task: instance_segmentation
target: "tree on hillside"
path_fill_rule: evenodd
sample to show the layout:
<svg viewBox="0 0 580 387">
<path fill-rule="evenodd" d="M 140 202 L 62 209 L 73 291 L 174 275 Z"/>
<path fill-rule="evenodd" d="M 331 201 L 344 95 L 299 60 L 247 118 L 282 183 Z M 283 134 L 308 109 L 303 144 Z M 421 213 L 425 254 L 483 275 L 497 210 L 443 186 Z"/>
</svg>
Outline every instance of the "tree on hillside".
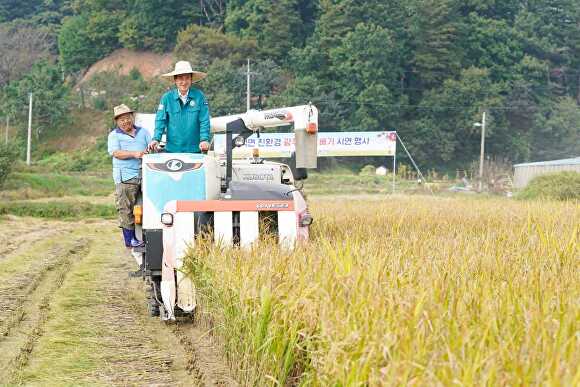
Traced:
<svg viewBox="0 0 580 387">
<path fill-rule="evenodd" d="M 487 130 L 490 141 L 489 152 L 499 127 L 492 109 L 497 106 L 502 106 L 504 100 L 494 97 L 500 93 L 499 87 L 491 82 L 488 71 L 484 69 L 471 68 L 462 71 L 460 79 L 456 80 L 448 79 L 438 88 L 426 92 L 422 101 L 417 107 L 413 109 L 413 114 L 416 118 L 409 122 L 403 123 L 401 131 L 412 154 L 420 161 L 439 164 L 452 162 L 459 163 L 468 163 L 475 159 L 479 149 L 480 130 L 474 127 L 473 123 L 480 120 L 482 111 L 487 110 L 489 119 Z M 507 141 L 507 138 L 500 138 L 499 142 Z"/>
<path fill-rule="evenodd" d="M 120 22 L 123 18 L 122 13 L 111 13 L 102 11 L 89 14 L 83 14 L 66 18 L 60 31 L 58 39 L 61 63 L 66 73 L 73 73 L 83 69 L 89 66 L 119 47 L 119 43 L 117 39 L 118 30 Z"/>
<path fill-rule="evenodd" d="M 547 160 L 570 157 L 580 156 L 580 110 L 575 99 L 570 97 L 564 97 L 552 102 L 548 114 L 540 119 L 537 120 L 536 125 L 537 128 L 532 139 L 533 146 L 532 151 L 534 158 Z"/>
<path fill-rule="evenodd" d="M 200 0 L 199 19 L 201 24 L 215 28 L 222 29 L 226 16 L 227 0 Z"/>
<path fill-rule="evenodd" d="M 30 92 L 34 93 L 33 102 L 35 126 L 39 135 L 47 130 L 52 129 L 60 122 L 66 121 L 70 107 L 69 100 L 70 89 L 62 83 L 62 79 L 61 72 L 58 66 L 49 63 L 45 61 L 41 61 L 33 66 L 30 72 L 19 81 L 11 82 L 8 86 L 4 88 L 4 105 L 7 113 L 21 122 L 25 122 L 28 112 L 28 95 Z"/>
<path fill-rule="evenodd" d="M 486 19 L 501 20 L 508 22 L 508 24 L 512 24 L 522 7 L 522 0 L 503 0 L 499 1 L 495 0 L 461 0 L 458 4 L 460 14 L 462 17 L 466 17 L 471 14 L 475 14 Z"/>
<path fill-rule="evenodd" d="M 187 2 L 180 0 L 129 0 L 127 6 L 127 15 L 120 28 L 119 37 L 120 41 L 124 47 L 134 49 L 150 49 L 157 52 L 163 52 L 171 48 L 175 43 L 179 31 L 194 21 L 199 9 L 199 4 L 196 2 Z"/>
<path fill-rule="evenodd" d="M 344 121 L 341 127 L 348 130 L 382 130 L 387 122 L 392 126 L 396 126 L 398 120 L 401 100 L 400 81 L 403 71 L 400 62 L 399 54 L 391 32 L 381 27 L 371 24 L 359 23 L 352 32 L 347 33 L 340 45 L 330 51 L 330 70 L 334 76 L 334 86 L 343 103 L 352 105 L 350 109 L 352 113 L 344 117 Z"/>
<path fill-rule="evenodd" d="M 240 36 L 255 39 L 258 43 L 259 52 L 262 57 L 272 59 L 282 64 L 288 56 L 291 48 L 303 46 L 306 38 L 314 28 L 314 19 L 316 15 L 316 2 L 301 0 L 252 0 L 248 1 L 229 1 L 228 6 L 228 12 L 225 21 L 225 28 L 227 32 L 234 33 Z"/>
<path fill-rule="evenodd" d="M 238 113 L 246 110 L 246 67 L 237 65 L 226 59 L 219 59 L 212 62 L 207 71 L 209 76 L 199 84 L 207 95 L 213 115 L 222 115 Z M 255 101 L 252 108 L 264 109 L 274 107 L 269 101 L 270 97 L 280 92 L 284 87 L 287 81 L 283 70 L 274 62 L 269 60 L 253 63 L 252 92 L 252 96 Z"/>
<path fill-rule="evenodd" d="M 218 59 L 213 62 L 208 69 L 208 77 L 199 83 L 203 89 L 210 103 L 211 112 L 212 116 L 234 114 L 245 110 L 245 78 L 242 73 L 240 67 L 233 64 L 225 59 Z"/>
<path fill-rule="evenodd" d="M 282 63 L 288 56 L 292 48 L 302 46 L 304 42 L 302 27 L 303 23 L 300 17 L 300 13 L 297 0 L 281 0 L 273 2 L 266 13 L 266 19 L 261 32 L 258 36 L 259 47 L 261 52 L 264 57 Z"/>
<path fill-rule="evenodd" d="M 41 30 L 29 27 L 15 28 L 11 28 L 5 25 L 0 25 L 0 87 L 23 76 L 27 72 L 31 69 L 32 65 L 40 60 L 49 58 L 51 56 L 50 51 L 49 38 L 47 33 Z"/>
<path fill-rule="evenodd" d="M 105 11 L 110 12 L 122 11 L 127 10 L 127 2 L 120 0 L 60 0 L 67 3 L 66 7 L 70 8 L 74 14 L 78 15 L 83 13 L 88 14 L 95 12 L 101 12 Z"/>
<path fill-rule="evenodd" d="M 303 105 L 311 102 L 319 108 L 319 126 L 321 130 L 330 131 L 335 131 L 340 125 L 340 117 L 345 116 L 345 110 L 349 110 L 350 106 L 341 105 L 337 98 L 335 90 L 327 92 L 321 84 L 320 80 L 310 74 L 302 75 L 290 80 L 284 89 L 279 94 L 271 96 L 268 100 L 269 106 L 273 107 L 280 106 L 290 106 Z"/>
<path fill-rule="evenodd" d="M 387 121 L 393 126 L 402 113 L 396 107 L 405 101 L 400 92 L 404 74 L 403 66 L 409 55 L 409 39 L 408 16 L 411 11 L 409 5 L 403 1 L 395 0 L 388 2 L 353 0 L 322 0 L 320 15 L 314 34 L 309 38 L 305 47 L 292 50 L 290 57 L 291 67 L 299 77 L 310 75 L 318 79 L 319 88 L 325 96 L 334 95 L 332 105 L 339 103 L 342 107 L 331 110 L 340 115 L 334 119 L 340 123 L 342 128 L 364 128 L 367 124 L 374 128 L 383 126 Z"/>
<path fill-rule="evenodd" d="M 457 19 L 458 13 L 454 0 L 420 0 L 415 3 L 416 19 L 412 21 L 414 43 L 413 72 L 418 81 L 414 85 L 423 88 L 430 88 L 438 86 L 447 78 L 456 76 L 460 68 L 461 54 L 457 40 L 458 30 Z"/>
<path fill-rule="evenodd" d="M 275 108 L 269 102 L 270 97 L 277 94 L 286 87 L 287 81 L 287 77 L 282 68 L 269 58 L 252 64 L 251 70 L 253 72 L 251 88 L 252 96 L 257 98 L 256 106 L 252 106 L 252 108 L 258 109 Z M 240 74 L 243 78 L 246 69 L 243 65 L 240 69 Z"/>
<path fill-rule="evenodd" d="M 213 28 L 194 25 L 190 25 L 184 30 L 179 32 L 176 45 L 173 52 L 176 57 L 186 59 L 190 61 L 197 67 L 205 68 L 217 59 L 226 59 L 236 65 L 241 65 L 245 63 L 247 59 L 256 57 L 257 47 L 255 40 L 240 37 L 233 35 L 228 35 Z"/>
<path fill-rule="evenodd" d="M 29 17 L 37 12 L 41 8 L 43 4 L 43 0 L 30 0 L 26 1 L 16 0 L 3 0 L 0 4 L 0 23 L 10 21 L 16 19 Z"/>
<path fill-rule="evenodd" d="M 461 28 L 461 37 L 463 56 L 463 66 L 485 68 L 490 69 L 490 75 L 494 81 L 506 81 L 513 80 L 518 74 L 514 71 L 514 67 L 522 60 L 525 54 L 523 44 L 516 30 L 505 20 L 497 20 L 485 18 L 472 13 L 466 19 Z"/>
<path fill-rule="evenodd" d="M 577 0 L 536 0 L 524 3 L 522 9 L 516 19 L 515 26 L 524 44 L 524 49 L 527 54 L 538 59 L 549 61 L 552 68 L 557 69 L 561 76 L 558 81 L 568 94 L 577 98 L 580 91 L 580 60 L 578 55 L 580 51 L 580 12 Z"/>
</svg>

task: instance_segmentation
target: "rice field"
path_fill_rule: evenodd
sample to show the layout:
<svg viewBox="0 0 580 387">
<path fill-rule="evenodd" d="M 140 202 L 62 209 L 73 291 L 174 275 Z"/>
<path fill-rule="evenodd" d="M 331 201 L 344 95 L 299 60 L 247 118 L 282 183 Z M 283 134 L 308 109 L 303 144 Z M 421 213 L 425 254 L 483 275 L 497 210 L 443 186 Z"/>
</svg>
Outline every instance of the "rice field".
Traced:
<svg viewBox="0 0 580 387">
<path fill-rule="evenodd" d="M 580 385 L 580 207 L 577 202 L 521 202 L 502 199 L 446 198 L 393 196 L 375 200 L 313 199 L 310 206 L 315 219 L 310 242 L 291 252 L 279 250 L 272 241 L 264 240 L 249 251 L 204 246 L 192 250 L 188 260 L 188 268 L 194 276 L 202 306 L 199 318 L 220 338 L 232 368 L 242 385 L 326 385 L 347 386 L 365 385 Z"/>
</svg>

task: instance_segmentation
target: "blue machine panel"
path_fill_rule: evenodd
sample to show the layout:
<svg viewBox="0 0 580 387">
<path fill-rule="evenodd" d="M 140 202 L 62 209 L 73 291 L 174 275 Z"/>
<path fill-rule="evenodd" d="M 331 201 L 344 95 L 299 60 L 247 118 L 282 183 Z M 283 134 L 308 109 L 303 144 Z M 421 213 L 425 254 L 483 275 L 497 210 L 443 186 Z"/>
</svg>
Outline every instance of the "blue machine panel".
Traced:
<svg viewBox="0 0 580 387">
<path fill-rule="evenodd" d="M 142 186 L 143 196 L 144 228 L 161 228 L 160 216 L 166 203 L 172 200 L 206 200 L 206 171 L 204 167 L 204 156 L 199 154 L 165 153 L 146 155 L 143 160 L 143 182 Z"/>
</svg>

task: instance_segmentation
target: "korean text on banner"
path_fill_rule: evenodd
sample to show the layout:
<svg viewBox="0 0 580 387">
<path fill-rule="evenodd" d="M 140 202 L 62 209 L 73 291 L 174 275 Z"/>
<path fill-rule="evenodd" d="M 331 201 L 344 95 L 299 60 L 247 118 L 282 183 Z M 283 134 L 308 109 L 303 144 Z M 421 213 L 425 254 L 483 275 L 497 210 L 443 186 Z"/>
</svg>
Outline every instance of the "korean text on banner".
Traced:
<svg viewBox="0 0 580 387">
<path fill-rule="evenodd" d="M 392 131 L 384 132 L 318 132 L 318 157 L 333 156 L 393 156 L 396 151 L 396 132 Z M 295 148 L 294 133 L 261 133 L 259 138 L 254 134 L 247 139 L 245 145 L 234 150 L 235 157 L 247 157 L 251 156 L 253 148 L 259 148 L 261 157 L 269 158 L 284 157 L 289 157 Z M 225 134 L 214 135 L 214 148 L 217 153 L 225 153 Z"/>
</svg>

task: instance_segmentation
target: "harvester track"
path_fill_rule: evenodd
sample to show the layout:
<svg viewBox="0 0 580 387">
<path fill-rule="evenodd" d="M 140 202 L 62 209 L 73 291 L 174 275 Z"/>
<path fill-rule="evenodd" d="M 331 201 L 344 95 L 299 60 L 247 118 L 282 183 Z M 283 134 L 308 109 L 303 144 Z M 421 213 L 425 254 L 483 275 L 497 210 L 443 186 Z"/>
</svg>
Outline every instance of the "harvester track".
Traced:
<svg viewBox="0 0 580 387">
<path fill-rule="evenodd" d="M 37 264 L 33 266 L 33 270 L 21 273 L 4 282 L 0 290 L 0 359 L 0 379 L 5 381 L 18 382 L 18 371 L 25 366 L 37 340 L 43 334 L 43 326 L 47 319 L 52 297 L 62 284 L 68 270 L 75 260 L 86 251 L 86 240 L 79 238 L 59 246 L 55 246 L 48 250 L 43 257 L 39 258 Z"/>
<path fill-rule="evenodd" d="M 187 366 L 188 372 L 197 378 L 201 385 L 206 386 L 238 386 L 239 384 L 231 377 L 229 369 L 218 351 L 216 351 L 216 344 L 204 329 L 200 328 L 191 320 L 183 320 L 177 322 L 171 326 L 173 332 L 183 347 L 187 355 Z"/>
<path fill-rule="evenodd" d="M 0 261 L 5 258 L 13 254 L 23 250 L 28 246 L 42 240 L 49 239 L 64 232 L 68 232 L 75 224 L 68 222 L 55 222 L 59 226 L 47 229 L 38 227 L 38 223 L 34 222 L 27 223 L 21 219 L 16 218 L 8 215 L 4 223 L 3 231 L 0 235 Z"/>
<path fill-rule="evenodd" d="M 113 222 L 58 222 L 12 218 L 0 222 L 0 250 L 3 254 L 0 260 L 0 385 L 50 385 L 101 384 L 115 386 L 138 385 L 172 386 L 226 386 L 237 385 L 230 375 L 229 368 L 205 330 L 190 322 L 181 321 L 175 324 L 166 324 L 148 315 L 143 282 L 140 278 L 128 278 L 128 272 L 135 269 L 134 259 L 121 246 L 119 234 Z M 10 244 L 5 243 L 6 238 L 14 238 Z"/>
</svg>

